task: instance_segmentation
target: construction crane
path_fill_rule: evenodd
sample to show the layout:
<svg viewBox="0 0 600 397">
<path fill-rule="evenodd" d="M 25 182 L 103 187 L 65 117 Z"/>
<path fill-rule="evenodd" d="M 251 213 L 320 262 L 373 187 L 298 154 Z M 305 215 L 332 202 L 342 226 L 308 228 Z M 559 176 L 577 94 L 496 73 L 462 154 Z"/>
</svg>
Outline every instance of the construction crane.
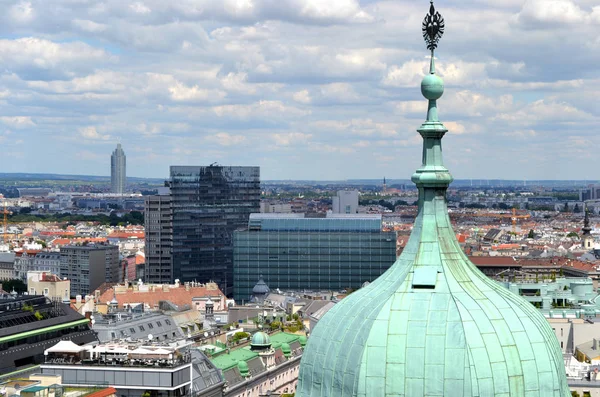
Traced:
<svg viewBox="0 0 600 397">
<path fill-rule="evenodd" d="M 516 208 L 513 208 L 512 211 L 512 218 L 511 216 L 512 224 L 512 232 L 516 237 L 516 230 L 517 220 L 520 219 L 529 219 L 530 217 L 530 215 L 529 214 L 523 215 L 517 215 L 516 210 L 517 212 Z"/>
<path fill-rule="evenodd" d="M 516 227 L 518 219 L 528 219 L 532 216 L 528 213 L 524 213 L 521 210 L 518 214 L 516 208 L 512 208 L 512 213 L 500 212 L 496 213 L 488 212 L 481 212 L 473 214 L 469 214 L 469 216 L 481 217 L 498 218 L 510 218 L 512 225 L 512 233 L 516 236 Z"/>
</svg>

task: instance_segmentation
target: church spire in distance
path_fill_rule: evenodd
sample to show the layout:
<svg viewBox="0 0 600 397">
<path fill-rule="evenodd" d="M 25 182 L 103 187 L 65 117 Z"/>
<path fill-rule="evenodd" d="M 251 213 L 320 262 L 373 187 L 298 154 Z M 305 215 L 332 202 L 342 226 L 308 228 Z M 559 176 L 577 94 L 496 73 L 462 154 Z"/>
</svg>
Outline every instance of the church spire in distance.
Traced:
<svg viewBox="0 0 600 397">
<path fill-rule="evenodd" d="M 428 101 L 427 119 L 417 130 L 423 139 L 422 164 L 411 177 L 419 192 L 418 211 L 410 237 L 401 255 L 385 273 L 369 284 L 343 299 L 324 315 L 312 331 L 302 358 L 296 397 L 339 397 L 443 396 L 570 397 L 560 347 L 551 327 L 540 311 L 531 304 L 481 273 L 463 252 L 454 232 L 448 214 L 446 191 L 453 179 L 443 162 L 441 140 L 448 131 L 439 119 L 437 103 L 444 93 L 443 80 L 435 73 L 434 54 L 445 29 L 444 19 L 432 3 L 423 23 L 423 36 L 431 55 L 430 69 L 421 82 L 421 92 Z"/>
</svg>

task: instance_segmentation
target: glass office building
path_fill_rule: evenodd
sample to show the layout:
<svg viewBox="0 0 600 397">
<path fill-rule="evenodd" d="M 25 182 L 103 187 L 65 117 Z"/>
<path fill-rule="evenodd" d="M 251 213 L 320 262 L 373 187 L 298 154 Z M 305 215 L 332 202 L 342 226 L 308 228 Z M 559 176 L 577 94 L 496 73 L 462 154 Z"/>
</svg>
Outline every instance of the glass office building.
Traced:
<svg viewBox="0 0 600 397">
<path fill-rule="evenodd" d="M 260 167 L 231 167 L 212 165 L 210 166 L 170 166 L 170 181 L 172 224 L 172 278 L 182 281 L 216 282 L 225 294 L 231 293 L 233 281 L 233 231 L 247 225 L 251 213 L 258 212 L 260 207 Z"/>
<path fill-rule="evenodd" d="M 341 290 L 349 288 L 357 289 L 366 281 L 372 281 L 384 272 L 396 261 L 396 236 L 394 232 L 382 232 L 382 215 L 330 215 L 326 218 L 304 218 L 302 214 L 251 214 L 247 230 L 234 232 L 234 299 L 241 301 L 250 299 L 253 288 L 261 276 L 271 289 L 292 290 Z"/>
</svg>

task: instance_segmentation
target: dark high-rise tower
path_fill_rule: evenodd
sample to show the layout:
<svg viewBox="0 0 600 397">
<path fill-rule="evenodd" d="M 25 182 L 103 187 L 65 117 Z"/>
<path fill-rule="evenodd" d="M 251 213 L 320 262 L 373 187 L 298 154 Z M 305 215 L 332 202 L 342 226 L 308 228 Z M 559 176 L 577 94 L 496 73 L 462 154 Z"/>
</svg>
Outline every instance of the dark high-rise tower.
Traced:
<svg viewBox="0 0 600 397">
<path fill-rule="evenodd" d="M 247 225 L 250 213 L 260 212 L 260 167 L 229 167 L 212 165 L 210 166 L 171 166 L 170 175 L 172 222 L 172 278 L 183 282 L 195 280 L 199 282 L 215 281 L 225 294 L 231 293 L 233 285 L 233 231 Z"/>
<path fill-rule="evenodd" d="M 145 209 L 144 213 L 145 229 L 145 281 L 149 283 L 154 283 L 161 284 L 170 283 L 172 279 L 172 222 L 171 199 L 169 188 L 159 188 L 158 195 L 145 196 Z"/>
<path fill-rule="evenodd" d="M 123 194 L 125 190 L 126 174 L 126 157 L 120 143 L 116 147 L 111 156 L 111 192 L 119 194 Z"/>
</svg>

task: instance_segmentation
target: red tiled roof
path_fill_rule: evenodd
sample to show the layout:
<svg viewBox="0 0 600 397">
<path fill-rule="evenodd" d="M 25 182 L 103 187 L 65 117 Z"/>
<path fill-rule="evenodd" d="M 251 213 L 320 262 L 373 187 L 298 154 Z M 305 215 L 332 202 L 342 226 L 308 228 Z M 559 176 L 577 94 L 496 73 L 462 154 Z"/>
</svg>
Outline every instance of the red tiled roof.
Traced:
<svg viewBox="0 0 600 397">
<path fill-rule="evenodd" d="M 514 266 L 512 267 L 520 266 L 513 257 L 503 256 L 472 256 L 468 258 L 477 266 Z"/>
<path fill-rule="evenodd" d="M 55 282 L 62 281 L 62 279 L 58 276 L 54 274 L 48 273 L 42 273 L 42 279 L 39 281 L 46 282 Z"/>
<path fill-rule="evenodd" d="M 179 306 L 186 305 L 192 306 L 192 299 L 218 295 L 224 298 L 224 294 L 218 289 L 209 289 L 205 286 L 199 287 L 189 287 L 189 291 L 183 285 L 178 288 L 170 288 L 165 292 L 160 285 L 155 287 L 154 291 L 141 292 L 130 289 L 123 293 L 117 293 L 116 298 L 120 307 L 125 304 L 146 303 L 150 308 L 158 307 L 159 301 L 169 301 L 174 304 Z M 113 299 L 113 288 L 111 287 L 100 294 L 99 302 L 108 302 Z"/>
<path fill-rule="evenodd" d="M 519 249 L 522 247 L 518 244 L 498 244 L 500 245 L 493 246 L 492 249 L 495 250 L 510 250 Z"/>
<path fill-rule="evenodd" d="M 86 242 L 93 243 L 105 243 L 108 241 L 107 238 L 101 237 L 97 237 L 99 238 L 71 238 L 73 239 L 65 238 L 56 238 L 49 243 L 53 246 L 60 246 Z"/>
<path fill-rule="evenodd" d="M 75 236 L 75 232 L 73 231 L 59 230 L 47 230 L 43 231 L 40 231 L 39 235 L 44 236 Z"/>
<path fill-rule="evenodd" d="M 107 397 L 113 395 L 117 393 L 116 389 L 112 387 L 108 387 L 108 388 L 103 389 L 86 395 L 86 397 Z"/>
<path fill-rule="evenodd" d="M 126 239 L 136 237 L 134 238 L 143 239 L 145 238 L 145 233 L 142 231 L 118 231 L 116 232 L 112 232 L 109 236 L 108 234 L 108 238 L 113 238 Z"/>
</svg>

